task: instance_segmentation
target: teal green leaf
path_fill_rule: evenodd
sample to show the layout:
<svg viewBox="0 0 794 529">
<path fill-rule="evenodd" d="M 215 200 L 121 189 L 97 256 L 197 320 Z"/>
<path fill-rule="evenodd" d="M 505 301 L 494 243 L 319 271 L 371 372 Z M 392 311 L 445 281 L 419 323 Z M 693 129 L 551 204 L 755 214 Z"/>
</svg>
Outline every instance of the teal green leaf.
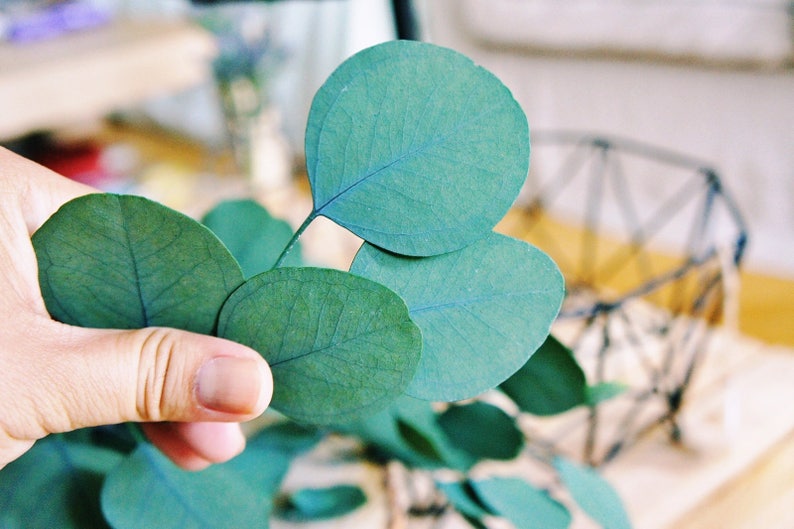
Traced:
<svg viewBox="0 0 794 529">
<path fill-rule="evenodd" d="M 101 495 L 101 504 L 104 515 L 114 529 L 138 529 L 144 527 L 156 527 L 160 529 L 214 529 L 248 527 L 266 527 L 271 505 L 266 494 L 250 480 L 240 479 L 240 475 L 227 465 L 214 465 L 197 473 L 181 470 L 150 444 L 142 444 L 107 476 Z M 263 460 L 261 472 L 267 472 L 267 462 Z"/>
<path fill-rule="evenodd" d="M 510 208 L 526 178 L 529 160 L 529 134 L 525 115 L 506 87 L 493 75 L 456 51 L 426 43 L 399 41 L 380 44 L 354 55 L 337 69 L 315 95 L 309 115 L 306 136 L 307 169 L 313 196 L 315 214 L 326 216 L 375 245 L 406 255 L 433 255 L 460 249 L 488 233 Z"/>
<path fill-rule="evenodd" d="M 440 461 L 436 458 L 431 458 L 435 453 L 428 460 L 427 450 L 416 451 L 403 437 L 397 418 L 391 414 L 391 410 L 387 409 L 362 419 L 343 424 L 334 425 L 334 430 L 346 435 L 356 437 L 366 445 L 369 457 L 379 462 L 391 459 L 398 459 L 410 466 L 435 467 L 440 466 Z"/>
<path fill-rule="evenodd" d="M 239 263 L 246 279 L 273 268 L 281 253 L 291 240 L 293 231 L 289 224 L 282 220 L 274 218 L 262 205 L 251 199 L 225 201 L 217 205 L 203 217 L 202 223 L 219 237 Z M 283 262 L 284 266 L 301 266 L 300 246 L 296 245 Z"/>
<path fill-rule="evenodd" d="M 378 283 L 337 270 L 313 268 L 280 268 L 255 276 L 240 287 L 228 300 L 221 311 L 218 335 L 256 348 L 270 364 L 274 379 L 273 408 L 300 422 L 320 424 L 343 422 L 378 411 L 402 394 L 414 375 L 422 350 L 421 332 L 411 320 L 404 302 L 393 292 Z"/>
<path fill-rule="evenodd" d="M 107 528 L 99 506 L 99 491 L 105 475 L 121 461 L 122 456 L 113 451 L 81 443 L 68 442 L 57 436 L 51 436 L 38 442 L 25 455 L 9 464 L 0 471 L 0 528 L 50 529 L 56 527 L 62 529 L 72 529 Z"/>
<path fill-rule="evenodd" d="M 262 501 L 272 502 L 291 463 L 295 458 L 315 447 L 322 439 L 322 435 L 318 430 L 305 428 L 290 421 L 284 421 L 266 427 L 247 440 L 245 452 L 220 466 L 257 490 Z"/>
<path fill-rule="evenodd" d="M 486 505 L 490 511 L 505 518 L 517 527 L 523 529 L 568 529 L 572 519 L 567 509 L 546 492 L 538 489 L 522 479 L 497 477 L 471 482 L 473 489 L 482 503 Z"/>
<path fill-rule="evenodd" d="M 481 502 L 473 490 L 470 481 L 464 481 L 460 482 L 437 482 L 437 486 L 446 497 L 452 506 L 459 512 L 473 519 L 480 519 L 491 514 Z"/>
<path fill-rule="evenodd" d="M 438 415 L 430 402 L 406 396 L 402 396 L 383 411 L 364 419 L 335 427 L 341 432 L 359 437 L 374 453 L 387 459 L 396 458 L 411 466 L 427 468 L 436 468 L 444 466 L 462 471 L 468 470 L 473 463 L 473 457 L 451 444 L 438 423 Z"/>
<path fill-rule="evenodd" d="M 575 501 L 588 515 L 605 529 L 631 529 L 631 523 L 620 498 L 610 484 L 593 468 L 577 464 L 563 457 L 555 457 L 554 465 L 563 483 Z"/>
<path fill-rule="evenodd" d="M 601 403 L 624 393 L 629 388 L 626 384 L 618 382 L 602 382 L 586 387 L 586 404 L 589 406 L 596 406 Z"/>
<path fill-rule="evenodd" d="M 413 423 L 397 417 L 396 422 L 397 432 L 402 441 L 414 451 L 417 456 L 439 463 L 443 461 L 443 457 L 437 444 L 438 436 L 428 435 L 428 432 L 420 430 Z"/>
<path fill-rule="evenodd" d="M 462 514 L 463 519 L 467 522 L 472 529 L 489 529 L 481 519 L 465 514 Z"/>
<path fill-rule="evenodd" d="M 413 419 L 401 419 L 401 415 L 426 417 L 424 422 L 432 426 L 435 420 L 435 415 L 431 403 L 402 396 L 386 409 L 356 421 L 335 425 L 333 429 L 347 435 L 356 437 L 366 444 L 371 455 L 379 460 L 398 459 L 411 466 L 426 467 L 442 467 L 441 455 L 436 447 L 436 443 L 422 432 L 422 427 L 413 425 Z"/>
<path fill-rule="evenodd" d="M 290 421 L 285 421 L 268 426 L 249 439 L 244 452 L 230 461 L 221 465 L 223 469 L 233 475 L 233 479 L 246 483 L 257 495 L 256 501 L 268 512 L 272 512 L 274 504 L 284 478 L 295 458 L 314 447 L 323 437 L 318 430 L 304 428 Z M 267 527 L 266 519 L 255 527 Z"/>
<path fill-rule="evenodd" d="M 516 457 L 524 444 L 524 439 L 523 435 L 512 418 L 500 408 L 484 402 L 474 402 L 464 405 L 453 405 L 441 414 L 438 418 L 439 425 L 449 439 L 451 444 L 471 455 L 476 460 L 487 459 L 508 460 Z"/>
<path fill-rule="evenodd" d="M 529 244 L 495 233 L 490 234 L 460 251 L 421 259 L 398 256 L 366 244 L 358 251 L 350 271 L 382 283 L 402 296 L 408 305 L 412 318 L 423 332 L 424 348 L 418 371 L 407 392 L 411 396 L 428 400 L 454 401 L 473 397 L 498 385 L 521 367 L 546 338 L 563 299 L 563 280 L 558 268 L 546 254 Z"/>
<path fill-rule="evenodd" d="M 297 456 L 311 449 L 324 438 L 322 432 L 315 428 L 305 427 L 291 421 L 285 420 L 265 427 L 247 440 L 247 451 L 254 451 L 280 453 L 293 457 Z"/>
<path fill-rule="evenodd" d="M 322 520 L 342 516 L 351 512 L 363 505 L 366 501 L 366 496 L 359 486 L 351 485 L 337 485 L 324 488 L 305 488 L 287 494 L 276 503 L 277 508 L 275 513 L 278 517 L 292 521 L 311 521 Z"/>
<path fill-rule="evenodd" d="M 441 463 L 450 468 L 461 471 L 466 471 L 476 462 L 472 456 L 452 443 L 441 427 L 438 420 L 439 414 L 425 401 L 404 396 L 392 405 L 391 412 L 397 423 L 398 432 L 401 438 L 414 452 L 417 456 L 424 457 L 428 460 Z"/>
<path fill-rule="evenodd" d="M 180 528 L 184 527 L 221 528 L 251 527 L 266 528 L 276 495 L 293 459 L 317 444 L 323 436 L 316 430 L 307 429 L 290 422 L 281 422 L 264 428 L 248 440 L 245 451 L 230 461 L 197 473 L 181 471 L 150 446 L 142 445 L 106 483 L 102 493 L 103 507 L 116 528 L 135 527 Z M 153 504 L 149 505 L 148 492 L 150 488 Z M 138 523 L 138 519 L 148 520 L 151 524 Z M 227 501 L 226 494 L 237 495 Z M 250 522 L 254 525 L 235 525 Z"/>
<path fill-rule="evenodd" d="M 587 386 L 584 373 L 571 352 L 553 336 L 549 336 L 542 346 L 527 362 L 522 368 L 499 387 L 506 394 L 524 411 L 535 415 L 544 416 L 558 414 L 585 403 Z"/>
<path fill-rule="evenodd" d="M 118 328 L 139 328 L 151 326 L 169 326 L 206 334 L 213 333 L 221 304 L 243 280 L 239 266 L 216 236 L 199 223 L 171 209 L 141 197 L 93 193 L 66 203 L 32 237 L 39 265 L 39 280 L 48 311 L 56 320 L 85 327 Z"/>
</svg>

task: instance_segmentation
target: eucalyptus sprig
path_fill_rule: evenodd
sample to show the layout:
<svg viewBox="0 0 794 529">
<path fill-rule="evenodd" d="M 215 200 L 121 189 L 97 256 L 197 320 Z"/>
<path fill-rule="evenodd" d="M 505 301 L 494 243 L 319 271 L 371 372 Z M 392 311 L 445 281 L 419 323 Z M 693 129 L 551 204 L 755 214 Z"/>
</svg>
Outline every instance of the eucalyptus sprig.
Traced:
<svg viewBox="0 0 794 529">
<path fill-rule="evenodd" d="M 528 127 L 522 110 L 499 79 L 455 51 L 415 42 L 389 42 L 360 52 L 343 63 L 317 92 L 308 118 L 305 155 L 314 208 L 287 242 L 262 210 L 250 204 L 221 205 L 204 219 L 226 243 L 207 228 L 182 214 L 140 197 L 104 194 L 87 195 L 62 206 L 33 236 L 44 299 L 52 316 L 65 323 L 91 327 L 136 328 L 157 325 L 216 335 L 246 344 L 259 351 L 274 369 L 274 409 L 306 424 L 329 424 L 349 421 L 376 412 L 404 393 L 428 400 L 459 400 L 475 396 L 495 386 L 519 369 L 546 338 L 563 298 L 563 279 L 552 259 L 532 245 L 491 232 L 515 199 L 527 175 L 529 151 Z M 329 218 L 366 240 L 349 272 L 309 267 L 285 267 L 303 230 L 319 215 Z M 278 258 L 246 265 L 245 275 L 230 248 L 246 260 L 257 246 Z M 223 227 L 230 213 L 245 230 Z"/>
<path fill-rule="evenodd" d="M 316 427 L 343 429 L 384 419 L 401 402 L 455 401 L 474 397 L 517 374 L 546 339 L 564 296 L 563 279 L 555 264 L 540 249 L 491 231 L 513 203 L 527 175 L 530 137 L 525 116 L 507 88 L 496 77 L 457 52 L 429 44 L 398 41 L 371 47 L 346 60 L 316 93 L 307 122 L 305 152 L 314 208 L 295 233 L 252 201 L 224 202 L 199 222 L 142 197 L 108 194 L 87 195 L 64 205 L 33 236 L 44 300 L 53 318 L 72 325 L 115 328 L 174 327 L 236 340 L 257 350 L 272 366 L 275 390 L 271 407 L 295 421 L 269 427 L 250 440 L 247 450 L 232 462 L 193 474 L 180 471 L 149 444 L 115 428 L 101 428 L 48 438 L 0 474 L 0 525 L 35 527 L 267 527 L 281 480 L 292 458 L 313 446 L 322 436 Z M 437 420 L 422 407 L 412 419 L 403 413 L 393 427 L 433 448 L 442 434 L 461 443 L 455 455 L 463 469 L 495 454 L 483 446 L 474 448 L 455 423 L 473 420 L 498 425 L 504 422 L 500 413 L 484 407 L 452 409 L 441 421 L 443 433 L 423 427 Z M 327 217 L 365 240 L 348 272 L 301 265 L 298 253 L 300 234 L 319 216 Z M 277 504 L 290 506 L 290 516 L 339 512 L 323 503 L 331 496 L 355 506 L 361 503 L 360 493 L 344 487 L 298 494 Z M 410 444 L 408 450 L 433 465 L 445 460 Z M 505 496 L 488 483 L 478 485 L 484 498 Z"/>
</svg>

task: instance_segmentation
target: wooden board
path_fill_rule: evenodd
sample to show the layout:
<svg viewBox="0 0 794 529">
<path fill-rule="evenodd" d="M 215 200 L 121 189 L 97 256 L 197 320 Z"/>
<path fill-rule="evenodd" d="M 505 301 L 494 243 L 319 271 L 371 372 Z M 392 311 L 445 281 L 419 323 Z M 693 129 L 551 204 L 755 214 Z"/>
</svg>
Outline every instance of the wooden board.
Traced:
<svg viewBox="0 0 794 529">
<path fill-rule="evenodd" d="M 658 432 L 637 444 L 604 469 L 604 474 L 615 486 L 623 498 L 637 529 L 724 528 L 762 527 L 769 529 L 794 527 L 794 501 L 794 435 L 794 353 L 790 349 L 766 346 L 759 342 L 734 335 L 725 337 L 721 349 L 713 350 L 708 364 L 702 371 L 698 390 L 685 409 L 682 417 L 685 439 L 681 446 L 672 445 Z M 786 518 L 776 519 L 779 514 L 785 514 Z"/>
<path fill-rule="evenodd" d="M 210 62 L 215 52 L 214 40 L 204 31 L 187 23 L 139 22 L 120 21 L 98 29 L 71 34 L 49 40 L 25 44 L 0 43 L 0 139 L 9 139 L 32 131 L 58 128 L 101 116 L 111 111 L 151 97 L 181 90 L 208 78 Z"/>
</svg>

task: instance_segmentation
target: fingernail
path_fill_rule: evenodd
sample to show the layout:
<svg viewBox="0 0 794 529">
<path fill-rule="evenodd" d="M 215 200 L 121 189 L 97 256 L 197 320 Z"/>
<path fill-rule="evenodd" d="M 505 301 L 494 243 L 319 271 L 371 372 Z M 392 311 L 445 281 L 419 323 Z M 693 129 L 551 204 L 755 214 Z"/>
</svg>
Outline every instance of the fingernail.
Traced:
<svg viewBox="0 0 794 529">
<path fill-rule="evenodd" d="M 267 384 L 261 366 L 261 362 L 254 359 L 231 357 L 218 357 L 205 364 L 200 368 L 197 379 L 197 397 L 201 405 L 209 409 L 226 413 L 241 414 L 251 414 L 261 406 L 260 401 Z"/>
</svg>

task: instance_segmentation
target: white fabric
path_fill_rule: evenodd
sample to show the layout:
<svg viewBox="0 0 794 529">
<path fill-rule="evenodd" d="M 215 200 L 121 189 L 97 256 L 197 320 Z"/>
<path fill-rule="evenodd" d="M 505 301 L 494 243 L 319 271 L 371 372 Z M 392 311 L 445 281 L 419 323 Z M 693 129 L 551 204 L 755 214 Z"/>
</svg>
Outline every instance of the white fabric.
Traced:
<svg viewBox="0 0 794 529">
<path fill-rule="evenodd" d="M 777 65 L 791 60 L 794 55 L 791 10 L 785 0 L 487 0 L 462 0 L 460 11 L 462 28 L 475 39 L 498 46 L 522 46 L 555 51 L 600 51 L 693 58 L 722 62 L 750 62 Z"/>
</svg>

